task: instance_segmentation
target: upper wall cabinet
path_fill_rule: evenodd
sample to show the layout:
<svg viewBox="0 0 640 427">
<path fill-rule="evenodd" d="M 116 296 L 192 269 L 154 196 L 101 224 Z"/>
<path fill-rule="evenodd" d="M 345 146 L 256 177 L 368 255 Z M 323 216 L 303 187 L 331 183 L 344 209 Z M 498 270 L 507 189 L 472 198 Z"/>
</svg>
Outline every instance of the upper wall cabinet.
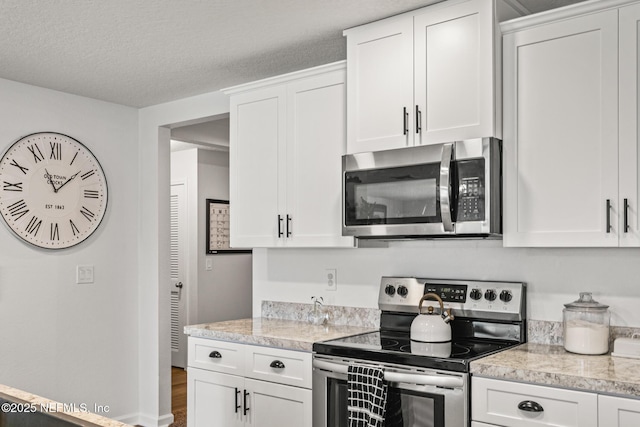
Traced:
<svg viewBox="0 0 640 427">
<path fill-rule="evenodd" d="M 501 116 L 499 82 L 500 38 L 497 30 L 496 5 L 495 0 L 466 0 L 462 1 L 448 1 L 345 31 L 347 39 L 347 151 L 351 153 L 380 150 L 490 136 L 501 137 Z"/>
<path fill-rule="evenodd" d="M 341 158 L 345 150 L 345 65 L 344 61 L 224 90 L 231 95 L 230 110 L 230 206 L 231 212 L 230 235 L 232 247 L 327 247 L 354 246 L 354 238 L 341 236 Z"/>
<path fill-rule="evenodd" d="M 505 178 L 504 246 L 640 246 L 638 226 L 638 26 L 640 20 L 640 5 L 602 9 L 602 3 L 589 3 L 504 23 L 504 146 Z"/>
</svg>

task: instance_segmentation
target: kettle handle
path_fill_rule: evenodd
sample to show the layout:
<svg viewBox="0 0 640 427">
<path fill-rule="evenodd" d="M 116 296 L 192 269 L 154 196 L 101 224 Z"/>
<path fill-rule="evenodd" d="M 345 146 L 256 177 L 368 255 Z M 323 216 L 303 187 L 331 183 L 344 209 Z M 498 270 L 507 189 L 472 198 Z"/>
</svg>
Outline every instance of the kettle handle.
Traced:
<svg viewBox="0 0 640 427">
<path fill-rule="evenodd" d="M 428 294 L 424 294 L 419 303 L 419 314 L 422 314 L 422 306 L 424 301 L 430 299 L 434 299 L 438 301 L 440 306 L 440 310 L 441 315 L 445 318 L 447 318 L 447 323 L 451 320 L 453 320 L 453 315 L 451 315 L 450 311 L 445 311 L 443 302 L 442 300 L 437 294 L 433 293 L 426 293 Z"/>
</svg>

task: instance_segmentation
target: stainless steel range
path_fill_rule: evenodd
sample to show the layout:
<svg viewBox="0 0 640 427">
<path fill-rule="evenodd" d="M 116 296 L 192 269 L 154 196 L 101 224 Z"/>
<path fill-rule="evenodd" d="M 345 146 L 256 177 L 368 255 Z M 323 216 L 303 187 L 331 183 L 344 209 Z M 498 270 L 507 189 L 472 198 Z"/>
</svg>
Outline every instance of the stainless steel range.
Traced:
<svg viewBox="0 0 640 427">
<path fill-rule="evenodd" d="M 526 341 L 526 286 L 522 283 L 392 277 L 383 277 L 380 284 L 379 307 L 382 311 L 379 331 L 314 344 L 313 379 L 313 427 L 348 427 L 348 392 L 347 373 L 350 366 L 359 365 L 376 366 L 384 369 L 384 379 L 388 386 L 385 423 L 386 427 L 470 427 L 470 399 L 469 362 L 479 358 L 497 352 Z M 453 316 L 450 342 L 427 343 L 410 340 L 411 324 L 418 313 L 420 300 L 427 293 L 437 294 Z"/>
</svg>

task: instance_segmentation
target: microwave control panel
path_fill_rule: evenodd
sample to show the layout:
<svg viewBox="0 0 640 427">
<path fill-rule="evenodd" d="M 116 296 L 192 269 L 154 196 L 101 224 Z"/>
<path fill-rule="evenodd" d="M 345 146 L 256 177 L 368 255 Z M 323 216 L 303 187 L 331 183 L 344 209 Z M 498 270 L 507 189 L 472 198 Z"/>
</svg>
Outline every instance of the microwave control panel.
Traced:
<svg viewBox="0 0 640 427">
<path fill-rule="evenodd" d="M 458 189 L 457 217 L 457 221 L 483 221 L 485 218 L 485 198 L 484 165 L 484 159 L 472 159 L 470 160 L 462 160 L 456 162 L 458 179 L 459 184 Z"/>
</svg>

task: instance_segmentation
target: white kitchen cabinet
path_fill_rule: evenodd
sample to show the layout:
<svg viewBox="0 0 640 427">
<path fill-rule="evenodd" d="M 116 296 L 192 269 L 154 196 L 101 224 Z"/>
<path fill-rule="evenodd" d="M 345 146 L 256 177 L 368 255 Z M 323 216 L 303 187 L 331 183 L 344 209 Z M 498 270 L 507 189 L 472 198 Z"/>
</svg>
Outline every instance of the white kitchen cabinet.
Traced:
<svg viewBox="0 0 640 427">
<path fill-rule="evenodd" d="M 575 427 L 598 427 L 598 402 L 596 394 L 521 383 L 484 378 L 472 377 L 472 419 L 477 422 L 506 427 L 531 427 L 552 426 Z M 518 409 L 523 405 L 537 409 L 537 412 Z"/>
<path fill-rule="evenodd" d="M 445 2 L 348 30 L 343 33 L 347 38 L 347 149 L 349 153 L 379 150 L 489 136 L 501 137 L 500 113 L 499 69 L 496 65 L 496 58 L 500 58 L 500 39 L 496 35 L 496 0 L 459 0 Z"/>
<path fill-rule="evenodd" d="M 290 424 L 291 420 L 295 420 L 297 426 L 308 427 L 312 426 L 311 353 L 275 348 L 257 346 L 193 337 L 189 337 L 189 358 L 187 394 L 187 417 L 188 427 L 219 427 L 239 426 L 278 427 Z"/>
<path fill-rule="evenodd" d="M 341 236 L 341 213 L 341 158 L 345 150 L 345 78 L 344 61 L 229 89 L 224 92 L 231 94 L 230 133 L 230 200 L 231 212 L 230 237 L 232 247 L 330 247 L 353 246 L 354 238 Z"/>
<path fill-rule="evenodd" d="M 504 87 L 504 246 L 558 246 L 577 247 L 640 246 L 638 226 L 638 71 L 637 67 L 638 49 L 637 27 L 640 17 L 638 6 L 598 10 L 599 4 L 592 3 L 548 13 L 543 17 L 525 18 L 503 25 Z"/>
<path fill-rule="evenodd" d="M 636 427 L 640 426 L 640 400 L 600 395 L 598 398 L 598 418 L 600 427 Z"/>
</svg>

